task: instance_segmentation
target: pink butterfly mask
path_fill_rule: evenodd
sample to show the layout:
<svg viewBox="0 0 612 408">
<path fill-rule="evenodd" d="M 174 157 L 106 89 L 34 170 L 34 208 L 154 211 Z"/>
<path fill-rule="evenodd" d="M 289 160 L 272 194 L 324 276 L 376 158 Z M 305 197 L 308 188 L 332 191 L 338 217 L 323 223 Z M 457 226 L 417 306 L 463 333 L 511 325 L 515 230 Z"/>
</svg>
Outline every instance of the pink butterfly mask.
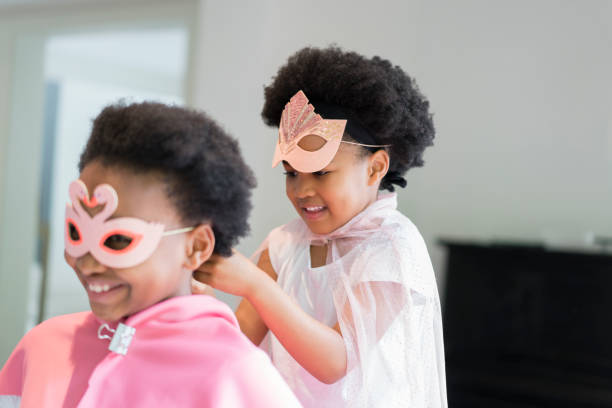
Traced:
<svg viewBox="0 0 612 408">
<path fill-rule="evenodd" d="M 74 180 L 69 187 L 69 194 L 71 202 L 67 204 L 65 215 L 65 250 L 71 257 L 80 257 L 89 252 L 99 263 L 112 268 L 126 268 L 135 266 L 143 262 L 153 254 L 163 236 L 171 235 L 191 231 L 193 227 L 183 228 L 170 231 L 164 231 L 165 226 L 160 223 L 148 222 L 138 218 L 127 217 L 108 219 L 115 211 L 118 205 L 118 196 L 113 187 L 107 184 L 103 184 L 96 187 L 90 200 L 86 185 L 80 180 Z M 104 205 L 104 209 L 92 217 L 84 210 L 83 205 L 93 208 L 99 205 Z"/>
<path fill-rule="evenodd" d="M 282 161 L 287 161 L 296 171 L 307 173 L 319 171 L 330 163 L 338 150 L 346 124 L 347 120 L 327 120 L 315 113 L 315 108 L 310 104 L 304 92 L 300 90 L 292 97 L 283 110 L 279 127 L 279 136 L 273 160 L 273 168 Z M 299 142 L 305 137 L 311 135 L 319 136 L 325 140 L 325 144 L 317 150 L 309 151 L 300 147 Z"/>
</svg>

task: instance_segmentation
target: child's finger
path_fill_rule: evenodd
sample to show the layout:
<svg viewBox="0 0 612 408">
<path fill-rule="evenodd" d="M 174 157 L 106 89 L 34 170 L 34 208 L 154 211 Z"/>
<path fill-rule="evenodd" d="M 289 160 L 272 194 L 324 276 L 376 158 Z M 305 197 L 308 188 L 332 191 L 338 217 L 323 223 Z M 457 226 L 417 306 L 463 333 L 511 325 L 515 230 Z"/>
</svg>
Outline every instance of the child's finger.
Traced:
<svg viewBox="0 0 612 408">
<path fill-rule="evenodd" d="M 194 278 L 192 278 L 191 283 L 191 290 L 192 294 L 196 294 L 213 295 L 214 297 L 214 291 L 211 286 L 210 286 L 199 281 Z"/>
<path fill-rule="evenodd" d="M 193 272 L 193 275 L 192 284 L 194 280 L 195 281 L 206 286 L 209 286 L 212 280 L 212 278 L 211 274 L 206 272 L 199 269 Z"/>
<path fill-rule="evenodd" d="M 216 255 L 212 255 L 208 260 L 200 265 L 197 269 L 198 270 L 204 272 L 212 272 L 212 271 L 215 267 L 221 258 L 220 257 Z"/>
<path fill-rule="evenodd" d="M 191 290 L 192 294 L 205 294 L 208 287 L 209 286 L 205 284 L 200 282 L 194 278 L 192 278 L 191 285 Z"/>
<path fill-rule="evenodd" d="M 200 265 L 194 272 L 195 275 L 195 272 L 206 273 L 211 273 L 215 265 L 213 263 L 209 263 L 209 261 L 207 261 Z"/>
</svg>

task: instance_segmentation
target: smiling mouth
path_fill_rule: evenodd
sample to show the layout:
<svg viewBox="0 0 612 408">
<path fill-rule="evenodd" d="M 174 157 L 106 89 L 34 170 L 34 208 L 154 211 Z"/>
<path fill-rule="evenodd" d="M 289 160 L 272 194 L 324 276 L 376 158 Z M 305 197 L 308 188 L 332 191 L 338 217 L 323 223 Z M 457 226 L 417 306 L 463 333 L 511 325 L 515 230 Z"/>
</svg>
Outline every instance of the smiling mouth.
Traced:
<svg viewBox="0 0 612 408">
<path fill-rule="evenodd" d="M 301 213 L 305 220 L 312 221 L 317 221 L 323 218 L 328 208 L 324 206 L 302 206 L 301 209 Z"/>
<path fill-rule="evenodd" d="M 88 290 L 92 291 L 90 292 L 99 293 L 106 292 L 110 289 L 110 285 L 94 285 L 90 284 L 89 286 L 88 284 Z"/>
<path fill-rule="evenodd" d="M 100 285 L 96 284 L 88 284 L 87 287 L 88 291 L 98 294 L 108 292 L 120 286 L 122 285 L 120 284 L 111 285 L 107 284 Z"/>
<path fill-rule="evenodd" d="M 320 212 L 326 208 L 323 206 L 311 206 L 309 207 L 302 207 L 305 212 L 308 213 L 314 214 Z"/>
</svg>

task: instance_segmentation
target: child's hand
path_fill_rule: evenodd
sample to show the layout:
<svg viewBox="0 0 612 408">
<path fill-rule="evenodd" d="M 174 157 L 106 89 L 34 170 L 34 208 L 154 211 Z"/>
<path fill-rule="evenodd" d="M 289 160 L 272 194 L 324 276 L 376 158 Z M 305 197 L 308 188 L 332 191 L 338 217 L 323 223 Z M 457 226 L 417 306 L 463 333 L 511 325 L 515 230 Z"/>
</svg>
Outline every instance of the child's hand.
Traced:
<svg viewBox="0 0 612 408">
<path fill-rule="evenodd" d="M 247 258 L 238 252 L 234 250 L 232 256 L 225 257 L 214 255 L 194 272 L 193 277 L 198 281 L 221 291 L 243 297 L 247 297 L 256 285 L 258 280 L 268 276 L 262 271 Z"/>
</svg>

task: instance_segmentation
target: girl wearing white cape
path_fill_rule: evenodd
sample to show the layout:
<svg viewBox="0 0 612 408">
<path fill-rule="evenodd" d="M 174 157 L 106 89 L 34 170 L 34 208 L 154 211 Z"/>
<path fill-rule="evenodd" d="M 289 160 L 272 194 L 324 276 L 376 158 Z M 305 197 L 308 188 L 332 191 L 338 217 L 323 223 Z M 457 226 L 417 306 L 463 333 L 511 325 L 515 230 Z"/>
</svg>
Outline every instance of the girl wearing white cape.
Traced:
<svg viewBox="0 0 612 408">
<path fill-rule="evenodd" d="M 360 55 L 332 47 L 325 49 L 306 48 L 292 56 L 267 89 L 263 115 L 268 124 L 279 123 L 279 136 L 273 164 L 283 163 L 286 173 L 286 194 L 301 217 L 272 231 L 252 258 L 257 265 L 238 253 L 227 259 L 217 257 L 206 263 L 195 273 L 196 279 L 224 291 L 245 297 L 236 312 L 241 329 L 253 342 L 265 349 L 304 407 L 447 407 L 440 303 L 434 273 L 424 241 L 412 222 L 398 211 L 394 185 L 406 186 L 402 175 L 411 167 L 423 165 L 422 152 L 433 142 L 434 130 L 427 102 L 414 83 L 401 69 L 378 57 L 367 59 Z"/>
</svg>

